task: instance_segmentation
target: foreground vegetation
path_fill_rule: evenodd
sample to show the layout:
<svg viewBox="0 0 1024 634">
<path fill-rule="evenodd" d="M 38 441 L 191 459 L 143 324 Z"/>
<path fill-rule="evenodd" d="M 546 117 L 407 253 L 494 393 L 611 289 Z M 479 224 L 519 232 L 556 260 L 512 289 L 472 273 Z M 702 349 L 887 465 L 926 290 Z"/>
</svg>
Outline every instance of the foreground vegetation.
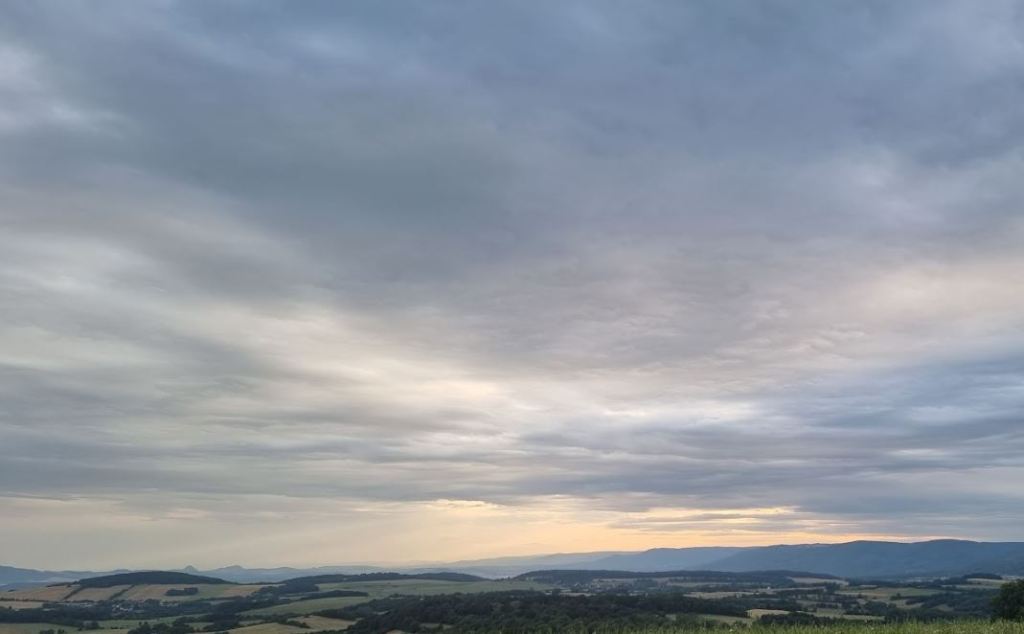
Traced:
<svg viewBox="0 0 1024 634">
<path fill-rule="evenodd" d="M 1024 622 L 968 620 L 949 622 L 888 624 L 848 623 L 813 626 L 754 626 L 734 631 L 745 632 L 749 634 L 1024 634 Z M 599 634 L 677 634 L 681 630 L 669 628 L 645 628 L 637 629 L 601 630 Z M 577 629 L 566 630 L 532 630 L 531 634 L 581 634 L 587 630 Z M 500 634 L 512 634 L 507 632 Z"/>
</svg>

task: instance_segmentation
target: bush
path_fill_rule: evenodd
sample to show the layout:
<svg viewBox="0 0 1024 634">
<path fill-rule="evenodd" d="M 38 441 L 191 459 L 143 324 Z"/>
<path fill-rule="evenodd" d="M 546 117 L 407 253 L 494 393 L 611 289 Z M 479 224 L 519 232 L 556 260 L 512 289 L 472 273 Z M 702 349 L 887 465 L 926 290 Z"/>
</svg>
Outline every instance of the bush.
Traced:
<svg viewBox="0 0 1024 634">
<path fill-rule="evenodd" d="M 1024 620 L 1024 580 L 1017 580 L 1003 585 L 992 603 L 994 616 L 999 619 L 1014 620 Z"/>
</svg>

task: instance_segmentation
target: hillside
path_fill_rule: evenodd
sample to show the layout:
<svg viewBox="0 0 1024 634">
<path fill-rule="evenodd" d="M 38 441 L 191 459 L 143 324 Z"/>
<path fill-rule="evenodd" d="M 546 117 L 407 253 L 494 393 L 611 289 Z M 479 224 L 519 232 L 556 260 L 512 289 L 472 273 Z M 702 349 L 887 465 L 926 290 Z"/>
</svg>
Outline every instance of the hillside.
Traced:
<svg viewBox="0 0 1024 634">
<path fill-rule="evenodd" d="M 724 571 L 743 571 L 780 569 L 801 570 L 847 577 L 884 577 L 953 576 L 983 571 L 1005 574 L 1024 574 L 1024 542 L 989 543 L 955 540 L 935 540 L 926 542 L 910 543 L 859 541 L 840 544 L 786 545 L 747 549 L 709 564 L 708 568 Z"/>
<path fill-rule="evenodd" d="M 537 570 L 622 570 L 638 572 L 661 572 L 677 570 L 714 570 L 730 572 L 773 570 L 801 570 L 813 573 L 860 578 L 882 578 L 956 576 L 976 572 L 989 572 L 1008 575 L 1024 575 L 1024 542 L 979 542 L 959 540 L 934 540 L 915 543 L 860 541 L 837 544 L 811 544 L 737 548 L 731 547 L 660 548 L 630 553 L 603 552 L 528 556 L 462 561 L 425 567 L 393 567 L 386 571 L 392 574 L 435 574 L 458 573 L 481 577 L 510 577 Z M 366 566 L 328 566 L 304 569 L 294 568 L 249 569 L 237 565 L 205 571 L 190 567 L 172 574 L 190 575 L 193 580 L 173 583 L 215 583 L 208 581 L 195 581 L 196 576 L 216 579 L 216 583 L 266 583 L 306 577 L 347 579 L 360 574 L 384 573 L 383 569 Z M 104 579 L 124 573 L 49 571 L 0 566 L 0 586 L 21 587 L 51 583 L 67 583 L 86 578 Z"/>
<path fill-rule="evenodd" d="M 7 586 L 27 585 L 51 583 L 72 582 L 79 579 L 107 574 L 112 574 L 86 571 L 57 571 L 29 569 L 0 565 L 0 587 Z M 112 571 L 117 574 L 123 571 Z"/>
<path fill-rule="evenodd" d="M 956 576 L 976 572 L 988 572 L 1010 575 L 1024 575 L 1024 542 L 978 542 L 959 540 L 934 540 L 915 543 L 860 541 L 837 544 L 815 544 L 738 548 L 661 548 L 635 553 L 623 553 L 561 567 L 577 570 L 622 570 L 638 572 L 663 572 L 677 570 L 710 570 L 728 572 L 794 570 L 851 578 L 894 578 Z M 535 570 L 552 569 L 538 565 Z"/>
<path fill-rule="evenodd" d="M 587 569 L 656 571 L 692 569 L 714 569 L 713 563 L 746 550 L 738 547 L 695 547 L 678 549 L 668 548 L 658 548 L 636 553 L 624 553 L 603 557 L 586 563 L 580 568 Z"/>
<path fill-rule="evenodd" d="M 78 581 L 77 585 L 84 588 L 107 588 L 117 586 L 152 585 L 204 585 L 227 584 L 232 583 L 222 579 L 179 572 L 159 571 L 142 571 L 87 578 Z"/>
<path fill-rule="evenodd" d="M 416 580 L 441 581 L 448 582 L 467 582 L 486 581 L 483 577 L 460 573 L 444 572 L 407 574 L 384 572 L 374 572 L 376 573 L 320 575 L 299 577 L 286 580 L 288 584 L 308 583 L 313 584 L 330 584 L 335 583 Z"/>
<path fill-rule="evenodd" d="M 731 572 L 682 570 L 650 572 L 629 572 L 617 570 L 570 570 L 537 570 L 519 575 L 516 579 L 559 585 L 570 585 L 590 583 L 599 579 L 669 579 L 677 583 L 681 582 L 693 584 L 768 584 L 776 586 L 786 586 L 791 584 L 794 578 L 809 578 L 813 576 L 820 580 L 841 580 L 830 575 L 819 575 L 815 573 L 790 571 Z"/>
</svg>

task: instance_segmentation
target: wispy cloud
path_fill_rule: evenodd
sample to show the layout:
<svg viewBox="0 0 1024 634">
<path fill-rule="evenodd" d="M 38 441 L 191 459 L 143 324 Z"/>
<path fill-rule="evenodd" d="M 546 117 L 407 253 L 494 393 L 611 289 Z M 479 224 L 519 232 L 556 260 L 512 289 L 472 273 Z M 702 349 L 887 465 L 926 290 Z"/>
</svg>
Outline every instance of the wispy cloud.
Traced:
<svg viewBox="0 0 1024 634">
<path fill-rule="evenodd" d="M 1007 2 L 803 3 L 501 3 L 475 4 L 78 2 L 6 3 L 0 13 L 0 541 L 21 544 L 12 563 L 53 566 L 451 558 L 536 551 L 706 543 L 718 535 L 738 544 L 852 536 L 1019 538 L 1024 470 L 1024 295 L 1018 292 L 1024 260 L 1020 143 L 1024 134 L 1024 4 Z M 173 534 L 193 537 L 181 551 L 151 554 Z M 494 538 L 485 550 L 465 545 L 482 526 Z"/>
</svg>

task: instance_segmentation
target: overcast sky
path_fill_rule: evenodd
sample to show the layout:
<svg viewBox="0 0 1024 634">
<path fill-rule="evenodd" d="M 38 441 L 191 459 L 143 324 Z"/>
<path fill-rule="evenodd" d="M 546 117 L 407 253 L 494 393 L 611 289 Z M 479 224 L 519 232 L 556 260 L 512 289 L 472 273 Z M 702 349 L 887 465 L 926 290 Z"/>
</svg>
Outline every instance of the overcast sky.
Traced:
<svg viewBox="0 0 1024 634">
<path fill-rule="evenodd" d="M 1017 1 L 642 1 L 232 2 L 13 0 L 0 3 L 0 564 L 56 568 L 309 564 L 420 561 L 531 553 L 717 544 L 740 545 L 874 538 L 1024 540 L 1024 3 Z"/>
</svg>

